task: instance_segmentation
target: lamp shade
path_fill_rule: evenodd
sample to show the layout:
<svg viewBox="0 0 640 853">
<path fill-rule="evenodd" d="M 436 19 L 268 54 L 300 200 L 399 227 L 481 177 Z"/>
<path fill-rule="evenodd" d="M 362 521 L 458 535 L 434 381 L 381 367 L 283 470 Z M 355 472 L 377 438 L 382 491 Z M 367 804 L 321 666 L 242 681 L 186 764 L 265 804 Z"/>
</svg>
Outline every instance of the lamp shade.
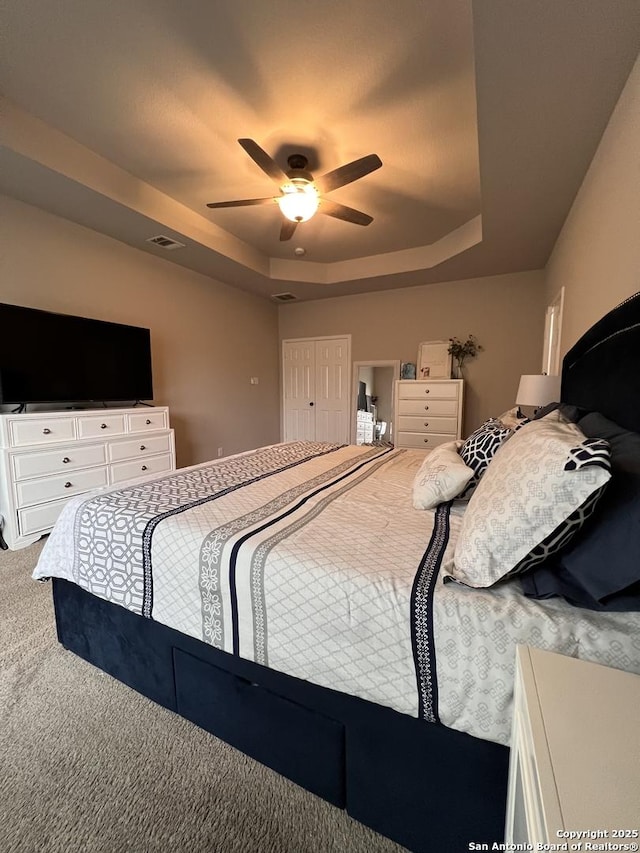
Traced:
<svg viewBox="0 0 640 853">
<path fill-rule="evenodd" d="M 557 375 L 522 375 L 520 381 L 515 401 L 517 405 L 540 407 L 551 402 L 559 401 L 560 397 L 561 376 Z"/>
</svg>

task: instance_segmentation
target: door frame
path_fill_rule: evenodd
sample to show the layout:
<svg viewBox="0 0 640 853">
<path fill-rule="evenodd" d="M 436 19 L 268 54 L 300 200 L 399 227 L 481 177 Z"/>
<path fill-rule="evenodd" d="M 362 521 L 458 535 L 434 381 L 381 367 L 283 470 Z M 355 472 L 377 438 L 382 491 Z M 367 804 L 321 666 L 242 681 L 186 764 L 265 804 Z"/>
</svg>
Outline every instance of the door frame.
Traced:
<svg viewBox="0 0 640 853">
<path fill-rule="evenodd" d="M 351 360 L 352 338 L 351 333 L 336 334 L 301 337 L 281 339 L 280 356 L 280 442 L 284 442 L 284 430 L 285 416 L 284 412 L 285 404 L 284 394 L 285 390 L 284 363 L 284 350 L 285 344 L 311 342 L 341 338 L 347 340 L 347 387 L 351 387 L 352 365 Z M 350 409 L 347 416 L 351 416 Z M 348 404 L 351 405 L 351 399 Z"/>
<path fill-rule="evenodd" d="M 353 362 L 351 371 L 352 379 L 352 387 L 350 399 L 350 440 L 353 445 L 356 441 L 357 424 L 356 417 L 357 408 L 358 386 L 357 384 L 360 367 L 392 367 L 394 370 L 394 376 L 393 381 L 400 379 L 401 364 L 401 360 L 397 359 L 390 359 L 388 360 L 362 360 Z M 392 402 L 392 415 L 391 424 L 395 423 L 395 415 Z M 393 387 L 392 389 L 392 401 L 394 400 Z"/>
</svg>

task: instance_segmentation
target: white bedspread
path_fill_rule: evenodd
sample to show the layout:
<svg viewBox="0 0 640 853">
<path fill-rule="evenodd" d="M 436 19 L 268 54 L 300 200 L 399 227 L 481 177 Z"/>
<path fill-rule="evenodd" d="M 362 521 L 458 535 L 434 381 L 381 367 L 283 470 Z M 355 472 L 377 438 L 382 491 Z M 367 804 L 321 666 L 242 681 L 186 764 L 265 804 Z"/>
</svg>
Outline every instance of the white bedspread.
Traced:
<svg viewBox="0 0 640 853">
<path fill-rule="evenodd" d="M 289 674 L 491 740 L 508 743 L 516 642 L 523 642 L 640 673 L 640 614 L 600 614 L 575 609 L 559 601 L 533 602 L 523 598 L 517 579 L 493 590 L 478 591 L 439 582 L 439 574 L 451 561 L 464 503 L 441 507 L 436 513 L 413 510 L 410 485 L 423 457 L 419 452 L 383 448 L 297 443 L 260 449 L 149 481 L 74 498 L 65 508 L 42 553 L 34 577 L 61 576 L 106 599 L 225 650 Z"/>
</svg>

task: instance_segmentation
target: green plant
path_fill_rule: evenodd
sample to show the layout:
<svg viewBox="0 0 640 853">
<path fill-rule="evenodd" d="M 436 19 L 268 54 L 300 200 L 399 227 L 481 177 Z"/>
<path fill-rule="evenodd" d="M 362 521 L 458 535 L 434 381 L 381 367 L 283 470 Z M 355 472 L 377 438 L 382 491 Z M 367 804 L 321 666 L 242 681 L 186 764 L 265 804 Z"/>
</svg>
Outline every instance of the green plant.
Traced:
<svg viewBox="0 0 640 853">
<path fill-rule="evenodd" d="M 456 337 L 449 338 L 448 352 L 455 360 L 459 371 L 461 371 L 464 365 L 466 359 L 476 357 L 483 348 L 477 341 L 474 335 L 469 335 L 467 339 L 463 342 Z"/>
</svg>

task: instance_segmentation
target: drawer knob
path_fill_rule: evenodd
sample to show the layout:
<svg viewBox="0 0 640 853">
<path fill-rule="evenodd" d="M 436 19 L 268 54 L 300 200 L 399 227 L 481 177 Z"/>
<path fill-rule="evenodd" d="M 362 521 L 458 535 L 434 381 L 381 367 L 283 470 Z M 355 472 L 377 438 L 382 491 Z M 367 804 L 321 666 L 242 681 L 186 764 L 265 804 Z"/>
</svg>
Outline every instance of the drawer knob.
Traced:
<svg viewBox="0 0 640 853">
<path fill-rule="evenodd" d="M 141 468 L 142 471 L 146 471 L 147 470 L 147 466 L 145 465 L 144 464 Z"/>
<path fill-rule="evenodd" d="M 141 445 L 140 448 L 141 452 L 142 451 L 146 450 L 146 446 L 145 445 Z"/>
<path fill-rule="evenodd" d="M 101 425 L 101 429 L 105 429 L 107 428 L 107 424 L 106 423 L 102 423 Z"/>
<path fill-rule="evenodd" d="M 430 393 L 430 389 L 425 389 L 425 394 L 429 394 Z"/>
<path fill-rule="evenodd" d="M 428 438 L 424 438 L 424 443 L 428 443 L 429 441 L 429 439 Z"/>
<path fill-rule="evenodd" d="M 429 422 L 424 422 L 424 426 L 427 427 L 429 426 Z"/>
<path fill-rule="evenodd" d="M 429 410 L 429 406 L 427 404 L 424 408 L 426 412 L 427 411 Z"/>
<path fill-rule="evenodd" d="M 48 435 L 51 433 L 51 429 L 45 427 L 43 430 L 43 434 Z"/>
<path fill-rule="evenodd" d="M 151 420 L 150 419 L 146 419 L 146 425 L 150 425 L 151 424 Z"/>
<path fill-rule="evenodd" d="M 62 461 L 64 465 L 65 464 L 68 464 L 70 462 L 70 458 L 68 457 L 64 457 Z"/>
<path fill-rule="evenodd" d="M 68 481 L 64 485 L 65 488 L 70 488 L 72 487 L 72 483 Z"/>
</svg>

